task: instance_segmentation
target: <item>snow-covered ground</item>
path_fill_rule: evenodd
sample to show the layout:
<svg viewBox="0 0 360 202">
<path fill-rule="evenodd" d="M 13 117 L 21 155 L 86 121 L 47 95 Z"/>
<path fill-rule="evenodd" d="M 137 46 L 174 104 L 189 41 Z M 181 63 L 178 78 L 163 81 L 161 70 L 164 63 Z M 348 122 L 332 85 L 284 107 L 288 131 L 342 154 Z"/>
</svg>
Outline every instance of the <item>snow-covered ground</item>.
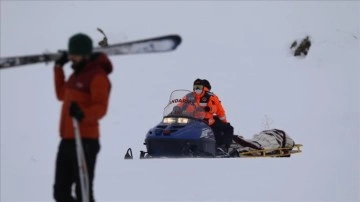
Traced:
<svg viewBox="0 0 360 202">
<path fill-rule="evenodd" d="M 100 26 L 107 34 L 110 44 L 168 34 L 180 34 L 184 40 L 176 51 L 167 53 L 110 57 L 116 69 L 111 76 L 113 86 L 108 114 L 101 122 L 101 151 L 98 157 L 95 184 L 95 194 L 97 201 L 337 201 L 359 201 L 359 131 L 360 121 L 359 117 L 360 19 L 360 1 L 301 1 L 297 2 L 199 1 L 172 2 L 158 1 L 74 1 L 0 1 L 0 57 L 27 54 L 34 54 L 66 48 L 68 38 L 75 33 L 84 32 L 90 35 L 96 43 L 103 37 L 95 29 Z M 55 157 L 59 140 L 58 127 L 60 104 L 55 98 L 52 65 L 39 64 L 0 71 L 0 121 L 1 155 L 0 198 L 1 202 L 22 201 L 52 201 L 52 187 L 54 179 Z M 222 159 L 140 160 L 126 161 L 122 159 L 127 148 L 132 147 L 136 155 L 144 148 L 142 144 L 147 131 L 161 120 L 162 111 L 172 90 L 177 89 L 190 89 L 195 78 L 207 78 L 211 83 L 214 91 L 221 99 L 236 133 L 248 137 L 268 127 L 284 129 L 296 142 L 304 145 L 303 152 L 290 158 L 270 159 Z M 307 58 L 294 58 L 289 52 L 289 47 L 293 40 L 302 38 L 310 34 L 313 43 Z"/>
</svg>

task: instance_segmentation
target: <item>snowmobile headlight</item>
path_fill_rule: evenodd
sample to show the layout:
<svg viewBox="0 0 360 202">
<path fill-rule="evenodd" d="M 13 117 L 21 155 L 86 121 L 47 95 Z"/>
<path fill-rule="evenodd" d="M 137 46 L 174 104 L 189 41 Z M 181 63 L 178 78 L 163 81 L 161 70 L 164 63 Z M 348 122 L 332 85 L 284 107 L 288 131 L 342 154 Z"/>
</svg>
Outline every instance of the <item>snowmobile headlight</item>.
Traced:
<svg viewBox="0 0 360 202">
<path fill-rule="evenodd" d="M 188 123 L 189 121 L 189 119 L 187 118 L 178 118 L 177 123 L 184 124 Z"/>
<path fill-rule="evenodd" d="M 167 124 L 175 123 L 176 122 L 176 118 L 172 118 L 168 117 L 169 118 L 165 118 L 163 119 L 163 123 L 169 123 Z"/>
</svg>

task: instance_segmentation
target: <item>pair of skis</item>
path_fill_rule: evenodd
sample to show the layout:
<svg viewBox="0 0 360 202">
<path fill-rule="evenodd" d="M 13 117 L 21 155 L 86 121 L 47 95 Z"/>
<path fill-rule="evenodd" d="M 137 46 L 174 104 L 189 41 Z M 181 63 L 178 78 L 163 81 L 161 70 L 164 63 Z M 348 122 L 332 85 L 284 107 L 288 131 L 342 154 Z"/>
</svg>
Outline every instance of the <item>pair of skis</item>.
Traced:
<svg viewBox="0 0 360 202">
<path fill-rule="evenodd" d="M 106 35 L 104 34 L 102 30 L 98 28 L 99 31 L 104 35 L 104 39 L 99 42 L 99 47 L 94 48 L 94 52 L 103 52 L 110 56 L 115 55 L 141 54 L 148 53 L 155 53 L 172 51 L 176 49 L 180 45 L 182 40 L 179 35 L 167 35 L 140 40 L 114 44 L 110 45 L 108 44 Z M 7 57 L 0 57 L 0 69 L 2 69 L 14 67 L 39 63 L 45 62 L 46 63 L 51 62 L 56 60 L 63 54 L 59 51 L 58 53 L 46 53 L 42 54 L 30 55 Z"/>
</svg>

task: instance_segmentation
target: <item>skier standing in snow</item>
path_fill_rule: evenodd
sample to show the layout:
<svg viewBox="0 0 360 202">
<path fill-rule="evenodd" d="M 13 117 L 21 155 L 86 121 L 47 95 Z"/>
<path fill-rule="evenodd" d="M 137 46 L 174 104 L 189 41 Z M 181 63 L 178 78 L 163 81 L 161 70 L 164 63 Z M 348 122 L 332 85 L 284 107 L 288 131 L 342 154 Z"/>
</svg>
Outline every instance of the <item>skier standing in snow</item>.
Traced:
<svg viewBox="0 0 360 202">
<path fill-rule="evenodd" d="M 218 97 L 214 93 L 210 92 L 211 86 L 208 80 L 204 79 L 195 79 L 193 86 L 193 92 L 197 105 L 204 108 L 205 113 L 205 117 L 204 119 L 208 125 L 212 128 L 215 136 L 217 146 L 223 150 L 223 151 L 227 152 L 230 145 L 232 141 L 233 133 L 233 128 L 229 122 L 227 122 L 226 115 L 225 111 Z"/>
<path fill-rule="evenodd" d="M 93 181 L 97 155 L 100 149 L 99 138 L 99 120 L 104 117 L 107 111 L 111 85 L 108 75 L 112 72 L 112 64 L 105 53 L 93 53 L 93 43 L 89 36 L 80 33 L 74 35 L 69 39 L 68 48 L 68 52 L 63 52 L 62 56 L 55 62 L 54 73 L 56 95 L 59 101 L 62 101 L 62 105 L 60 123 L 60 135 L 61 139 L 57 153 L 54 190 L 54 197 L 57 202 L 61 202 L 82 201 L 81 197 L 81 193 L 74 135 L 74 130 L 72 118 L 76 118 L 78 122 L 83 147 L 89 176 L 89 198 L 91 202 L 95 201 L 93 194 Z M 70 59 L 73 72 L 66 81 L 63 67 Z M 76 199 L 72 195 L 72 186 L 75 182 L 76 188 Z"/>
</svg>

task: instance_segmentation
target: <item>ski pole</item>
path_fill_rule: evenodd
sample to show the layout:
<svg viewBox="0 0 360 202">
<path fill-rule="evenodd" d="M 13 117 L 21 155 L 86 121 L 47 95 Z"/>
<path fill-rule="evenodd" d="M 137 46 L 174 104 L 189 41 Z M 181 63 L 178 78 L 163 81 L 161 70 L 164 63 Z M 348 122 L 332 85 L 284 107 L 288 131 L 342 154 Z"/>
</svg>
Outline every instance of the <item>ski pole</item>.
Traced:
<svg viewBox="0 0 360 202">
<path fill-rule="evenodd" d="M 78 162 L 79 174 L 79 179 L 81 188 L 82 202 L 89 202 L 89 184 L 88 171 L 86 161 L 82 144 L 80 134 L 79 126 L 78 121 L 74 118 L 72 118 L 74 129 L 75 135 L 75 139 L 77 158 Z"/>
</svg>

